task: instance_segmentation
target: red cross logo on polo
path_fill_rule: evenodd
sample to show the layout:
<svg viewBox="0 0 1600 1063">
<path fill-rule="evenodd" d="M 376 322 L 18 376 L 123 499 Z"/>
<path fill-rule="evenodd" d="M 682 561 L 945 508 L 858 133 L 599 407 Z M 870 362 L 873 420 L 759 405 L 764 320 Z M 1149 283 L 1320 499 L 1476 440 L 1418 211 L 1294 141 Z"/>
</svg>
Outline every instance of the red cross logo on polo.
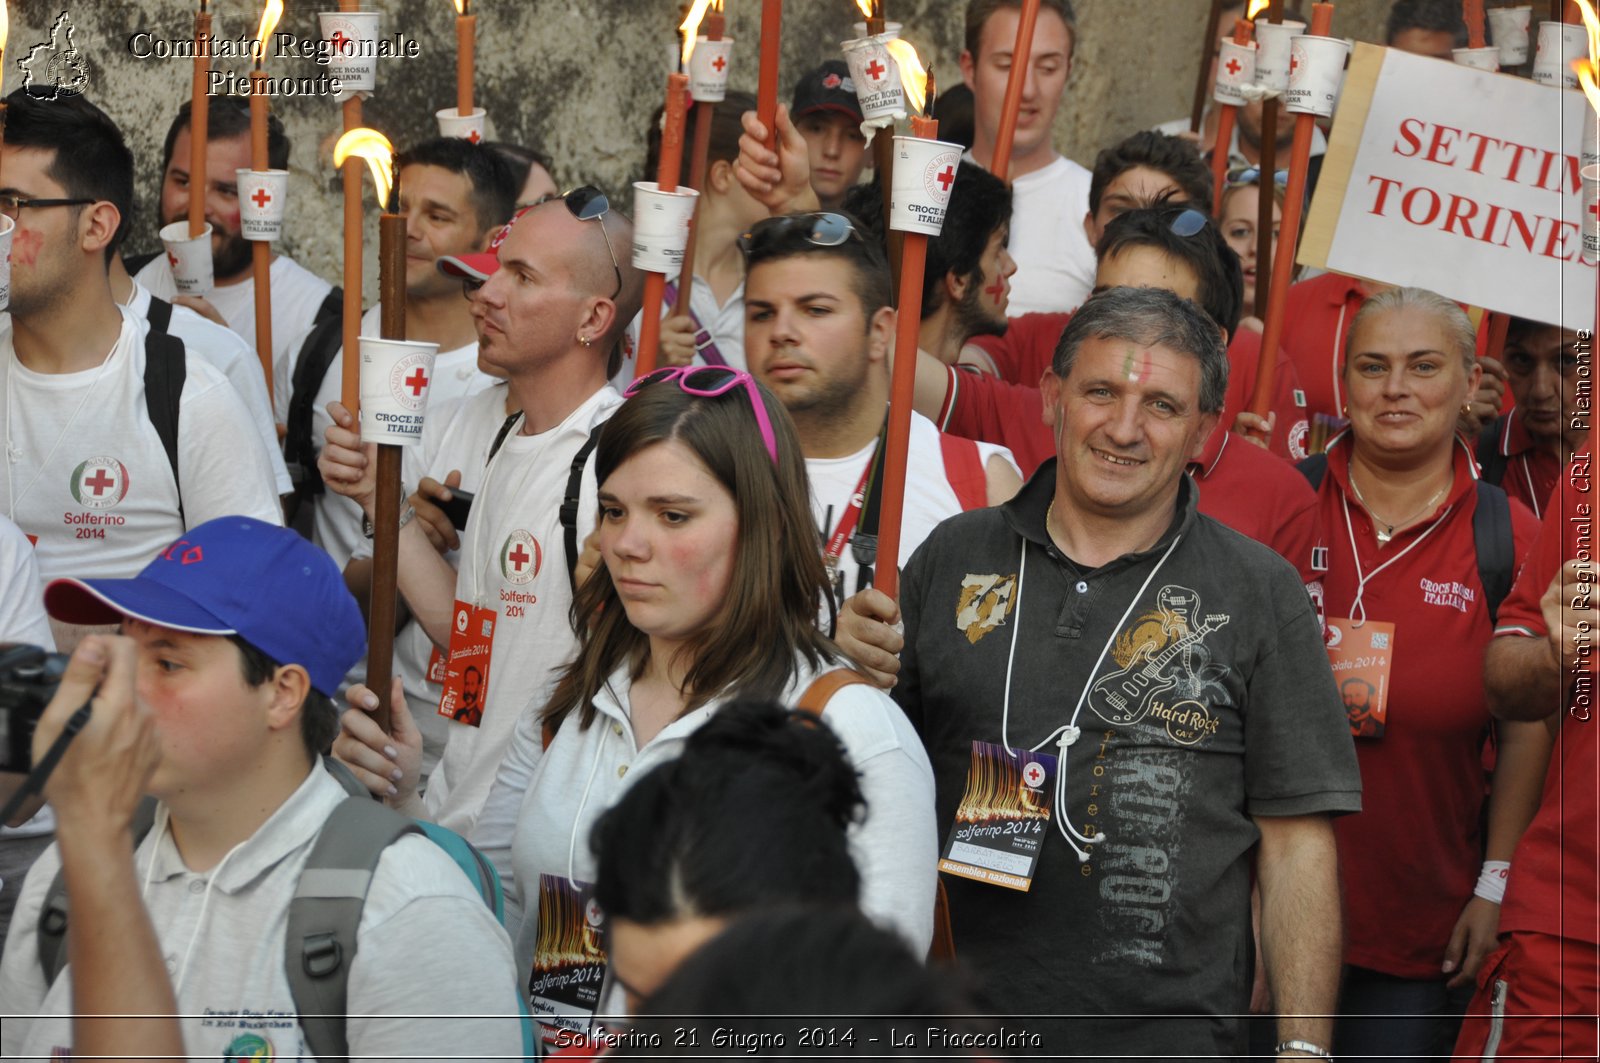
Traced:
<svg viewBox="0 0 1600 1063">
<path fill-rule="evenodd" d="M 1029 762 L 1023 769 L 1022 776 L 1024 783 L 1031 789 L 1037 789 L 1041 787 L 1045 779 L 1046 773 L 1042 766 L 1037 762 Z"/>
<path fill-rule="evenodd" d="M 505 541 L 500 552 L 500 564 L 502 576 L 506 582 L 520 585 L 534 581 L 542 566 L 542 549 L 536 539 L 527 531 L 519 529 L 512 531 Z"/>
<path fill-rule="evenodd" d="M 431 379 L 428 355 L 418 353 L 409 355 L 399 361 L 390 372 L 390 386 L 393 397 L 405 408 L 412 411 L 420 411 L 425 407 Z"/>
<path fill-rule="evenodd" d="M 73 471 L 69 479 L 69 488 L 73 498 L 79 505 L 92 509 L 111 509 L 126 497 L 129 487 L 129 476 L 125 466 L 114 458 L 96 457 L 79 464 Z"/>
<path fill-rule="evenodd" d="M 250 198 L 256 205 L 258 209 L 265 209 L 266 205 L 270 202 L 272 197 L 265 187 L 258 187 Z"/>
</svg>

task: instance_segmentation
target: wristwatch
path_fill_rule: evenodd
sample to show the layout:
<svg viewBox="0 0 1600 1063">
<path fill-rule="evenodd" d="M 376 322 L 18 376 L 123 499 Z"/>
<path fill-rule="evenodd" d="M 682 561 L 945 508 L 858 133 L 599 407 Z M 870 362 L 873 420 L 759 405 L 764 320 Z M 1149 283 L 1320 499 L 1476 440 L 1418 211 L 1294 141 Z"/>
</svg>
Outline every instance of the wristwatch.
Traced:
<svg viewBox="0 0 1600 1063">
<path fill-rule="evenodd" d="M 1281 1055 L 1287 1052 L 1297 1052 L 1318 1059 L 1330 1060 L 1334 1058 L 1328 1050 L 1310 1042 L 1299 1040 L 1288 1040 L 1277 1044 L 1275 1051 L 1275 1055 Z"/>
<path fill-rule="evenodd" d="M 407 502 L 400 514 L 396 530 L 403 529 L 416 515 L 416 510 L 411 503 Z M 375 530 L 370 518 L 363 514 L 363 535 L 369 540 L 373 538 Z"/>
</svg>

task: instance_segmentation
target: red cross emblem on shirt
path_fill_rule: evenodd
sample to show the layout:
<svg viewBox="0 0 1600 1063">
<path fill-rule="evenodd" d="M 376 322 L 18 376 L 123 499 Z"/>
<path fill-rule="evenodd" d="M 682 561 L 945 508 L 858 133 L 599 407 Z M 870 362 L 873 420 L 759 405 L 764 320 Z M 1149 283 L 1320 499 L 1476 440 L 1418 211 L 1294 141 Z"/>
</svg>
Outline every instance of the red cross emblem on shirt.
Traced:
<svg viewBox="0 0 1600 1063">
<path fill-rule="evenodd" d="M 866 71 L 874 81 L 881 80 L 886 71 L 886 67 L 875 57 L 866 68 Z"/>
<path fill-rule="evenodd" d="M 106 469 L 97 469 L 93 477 L 84 479 L 84 486 L 92 489 L 97 497 L 102 496 L 106 490 L 115 485 L 115 480 L 107 475 Z"/>
<path fill-rule="evenodd" d="M 331 38 L 331 43 L 337 51 L 343 52 L 344 48 L 346 44 L 353 43 L 351 38 L 347 38 L 341 31 L 337 31 Z"/>
<path fill-rule="evenodd" d="M 271 201 L 271 196 L 264 187 L 258 187 L 254 193 L 250 196 L 251 200 L 255 202 L 258 208 L 264 209 L 267 203 Z"/>
<path fill-rule="evenodd" d="M 712 61 L 711 65 L 719 74 L 724 70 L 727 64 L 726 57 L 719 55 Z"/>
<path fill-rule="evenodd" d="M 1024 782 L 1031 788 L 1037 788 L 1043 783 L 1045 773 L 1042 767 L 1036 762 L 1031 762 L 1024 768 L 1023 775 Z"/>
<path fill-rule="evenodd" d="M 955 172 L 953 167 L 947 165 L 943 172 L 937 175 L 935 179 L 939 181 L 945 192 L 949 191 L 955 179 Z"/>
<path fill-rule="evenodd" d="M 429 378 L 420 366 L 408 377 L 402 382 L 413 391 L 414 396 L 420 397 L 421 393 L 428 386 Z"/>
<path fill-rule="evenodd" d="M 514 550 L 507 556 L 519 573 L 527 563 L 532 560 L 532 556 L 528 554 L 523 544 L 519 542 Z"/>
<path fill-rule="evenodd" d="M 1235 59 L 1231 58 L 1225 66 L 1230 76 L 1237 76 L 1242 65 Z"/>
</svg>

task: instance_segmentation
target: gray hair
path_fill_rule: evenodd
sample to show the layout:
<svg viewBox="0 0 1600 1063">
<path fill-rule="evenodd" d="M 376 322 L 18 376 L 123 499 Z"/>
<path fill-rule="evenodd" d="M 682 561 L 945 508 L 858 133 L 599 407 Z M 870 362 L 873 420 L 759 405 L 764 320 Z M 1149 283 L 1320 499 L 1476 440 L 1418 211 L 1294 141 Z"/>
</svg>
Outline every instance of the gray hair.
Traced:
<svg viewBox="0 0 1600 1063">
<path fill-rule="evenodd" d="M 1477 336 L 1469 318 L 1458 304 L 1432 291 L 1408 287 L 1398 287 L 1384 290 L 1365 301 L 1354 318 L 1346 338 L 1343 360 L 1347 366 L 1352 353 L 1353 341 L 1362 324 L 1372 317 L 1388 312 L 1416 309 L 1435 316 L 1469 374 L 1476 362 Z"/>
<path fill-rule="evenodd" d="M 1227 387 L 1229 364 L 1220 328 L 1198 305 L 1164 288 L 1114 287 L 1095 295 L 1078 308 L 1061 336 L 1052 363 L 1052 372 L 1062 380 L 1068 378 L 1080 347 L 1089 338 L 1122 339 L 1147 347 L 1162 345 L 1199 360 L 1201 369 L 1200 410 L 1205 413 L 1219 413 L 1223 408 Z"/>
</svg>

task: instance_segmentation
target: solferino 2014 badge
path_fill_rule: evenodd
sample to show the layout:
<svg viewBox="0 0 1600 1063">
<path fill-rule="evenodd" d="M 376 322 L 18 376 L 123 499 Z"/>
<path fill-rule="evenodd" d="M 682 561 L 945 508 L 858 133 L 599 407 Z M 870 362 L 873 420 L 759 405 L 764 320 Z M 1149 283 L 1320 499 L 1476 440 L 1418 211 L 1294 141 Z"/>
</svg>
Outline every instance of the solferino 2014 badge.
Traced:
<svg viewBox="0 0 1600 1063">
<path fill-rule="evenodd" d="M 1012 751 L 993 743 L 974 742 L 966 788 L 939 865 L 940 871 L 1021 891 L 1028 891 L 1049 828 L 1057 760 L 1056 756 L 1021 749 Z"/>
</svg>

